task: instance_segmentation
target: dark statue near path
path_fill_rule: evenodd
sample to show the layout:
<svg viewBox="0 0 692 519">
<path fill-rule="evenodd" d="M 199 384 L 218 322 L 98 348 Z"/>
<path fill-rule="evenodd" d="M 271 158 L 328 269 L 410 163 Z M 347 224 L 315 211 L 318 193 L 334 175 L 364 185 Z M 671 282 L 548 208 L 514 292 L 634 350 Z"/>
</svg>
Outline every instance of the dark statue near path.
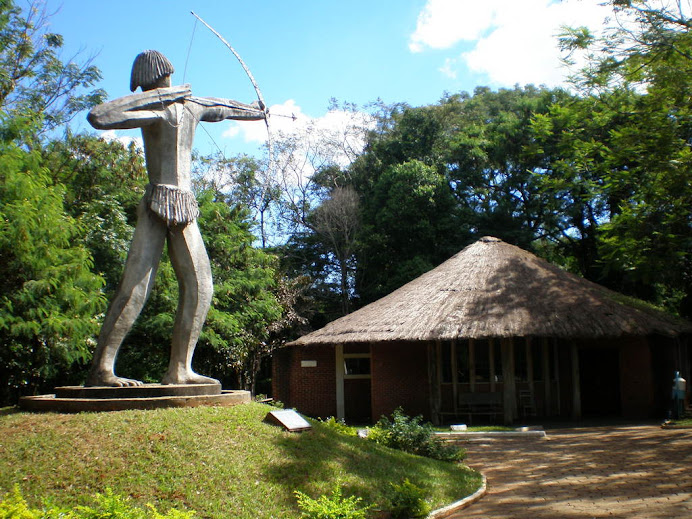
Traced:
<svg viewBox="0 0 692 519">
<path fill-rule="evenodd" d="M 249 105 L 225 99 L 193 97 L 189 85 L 171 87 L 172 65 L 160 52 L 149 50 L 138 55 L 133 64 L 130 87 L 133 92 L 140 86 L 143 92 L 126 96 L 94 107 L 88 115 L 88 121 L 96 129 L 122 129 L 141 128 L 144 144 L 149 183 L 138 209 L 138 220 L 121 282 L 105 316 L 87 382 L 87 386 L 130 386 L 143 384 L 139 381 L 116 376 L 114 368 L 118 350 L 144 305 L 153 285 L 163 248 L 166 242 L 179 285 L 179 302 L 174 326 L 169 367 L 162 384 L 218 384 L 215 379 L 197 374 L 192 369 L 192 357 L 212 298 L 213 288 L 209 259 L 196 220 L 199 214 L 196 200 L 191 190 L 191 153 L 196 127 L 200 121 L 217 122 L 228 119 L 243 120 L 265 120 L 264 106 Z"/>
</svg>

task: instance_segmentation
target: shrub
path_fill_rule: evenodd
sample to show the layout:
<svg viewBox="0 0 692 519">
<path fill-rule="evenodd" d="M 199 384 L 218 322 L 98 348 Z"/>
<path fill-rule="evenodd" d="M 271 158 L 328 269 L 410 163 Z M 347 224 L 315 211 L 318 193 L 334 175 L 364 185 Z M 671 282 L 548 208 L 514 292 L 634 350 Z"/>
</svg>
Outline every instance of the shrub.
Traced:
<svg viewBox="0 0 692 519">
<path fill-rule="evenodd" d="M 360 506 L 362 499 L 353 495 L 343 499 L 341 487 L 337 485 L 330 496 L 321 496 L 317 499 L 313 499 L 298 490 L 294 492 L 298 501 L 298 505 L 302 512 L 301 519 L 365 519 L 368 506 L 364 507 Z"/>
<path fill-rule="evenodd" d="M 384 416 L 369 430 L 368 439 L 391 448 L 395 448 L 409 453 L 445 461 L 460 461 L 464 459 L 466 453 L 464 449 L 451 444 L 447 444 L 435 438 L 434 430 L 431 424 L 422 422 L 422 416 L 411 418 L 404 414 L 400 407 L 393 412 L 391 421 Z"/>
<path fill-rule="evenodd" d="M 40 511 L 30 509 L 21 495 L 18 486 L 15 486 L 12 492 L 8 493 L 0 502 L 0 519 L 40 519 Z"/>
<path fill-rule="evenodd" d="M 395 519 L 427 517 L 431 508 L 430 504 L 425 500 L 426 496 L 424 490 L 405 479 L 400 485 L 394 483 L 390 483 L 390 490 L 388 498 L 391 516 Z"/>
<path fill-rule="evenodd" d="M 335 430 L 340 433 L 353 436 L 355 434 L 353 428 L 347 425 L 343 419 L 339 420 L 332 416 L 326 419 L 319 421 L 324 425 L 329 428 Z"/>
<path fill-rule="evenodd" d="M 147 505 L 147 509 L 138 508 L 131 504 L 129 499 L 113 494 L 109 488 L 105 494 L 98 494 L 94 495 L 95 506 L 78 506 L 71 510 L 54 507 L 41 510 L 30 508 L 16 485 L 13 490 L 0 501 L 0 519 L 190 519 L 194 518 L 194 512 L 185 512 L 175 509 L 171 509 L 166 513 L 161 513 L 151 505 Z"/>
</svg>

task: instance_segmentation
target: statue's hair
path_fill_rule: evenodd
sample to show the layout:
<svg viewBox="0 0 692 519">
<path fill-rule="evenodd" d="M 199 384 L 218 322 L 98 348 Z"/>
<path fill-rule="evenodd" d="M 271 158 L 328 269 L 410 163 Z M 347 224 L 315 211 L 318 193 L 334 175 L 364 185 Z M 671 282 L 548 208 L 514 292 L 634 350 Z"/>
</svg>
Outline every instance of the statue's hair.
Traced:
<svg viewBox="0 0 692 519">
<path fill-rule="evenodd" d="M 139 85 L 144 90 L 153 85 L 160 79 L 165 76 L 171 75 L 174 71 L 173 66 L 165 56 L 156 50 L 146 50 L 138 55 L 135 59 L 132 68 L 130 84 L 130 90 L 134 92 Z"/>
</svg>

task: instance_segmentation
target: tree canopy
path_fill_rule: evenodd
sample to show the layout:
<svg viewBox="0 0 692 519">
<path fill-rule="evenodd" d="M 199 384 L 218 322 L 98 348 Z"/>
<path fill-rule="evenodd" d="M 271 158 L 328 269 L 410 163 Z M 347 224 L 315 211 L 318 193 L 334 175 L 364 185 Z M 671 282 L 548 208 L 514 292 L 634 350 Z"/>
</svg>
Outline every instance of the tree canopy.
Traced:
<svg viewBox="0 0 692 519">
<path fill-rule="evenodd" d="M 559 39 L 568 65 L 583 61 L 565 89 L 528 86 L 443 94 L 438 102 L 425 106 L 375 103 L 368 107 L 331 103 L 351 119 L 339 133 L 312 125 L 296 133 L 278 136 L 276 172 L 254 157 L 194 156 L 195 188 L 202 214 L 200 225 L 210 255 L 215 283 L 214 298 L 195 362 L 228 385 L 254 388 L 264 358 L 309 326 L 316 327 L 384 295 L 435 266 L 480 237 L 488 234 L 522 247 L 587 278 L 687 317 L 692 316 L 692 152 L 692 41 L 688 13 L 673 2 L 669 9 L 645 0 L 612 0 L 613 22 L 601 38 L 580 27 L 565 28 Z M 89 58 L 80 64 L 60 61 L 61 36 L 47 32 L 46 14 L 35 6 L 23 12 L 8 0 L 0 1 L 0 214 L 0 376 L 10 382 L 0 399 L 9 403 L 19 394 L 83 379 L 105 307 L 120 278 L 146 177 L 141 150 L 89 134 L 55 133 L 55 129 L 106 95 L 95 86 L 100 73 Z M 178 293 L 174 273 L 164 257 L 151 298 L 124 345 L 118 369 L 128 376 L 154 382 L 163 373 Z"/>
</svg>

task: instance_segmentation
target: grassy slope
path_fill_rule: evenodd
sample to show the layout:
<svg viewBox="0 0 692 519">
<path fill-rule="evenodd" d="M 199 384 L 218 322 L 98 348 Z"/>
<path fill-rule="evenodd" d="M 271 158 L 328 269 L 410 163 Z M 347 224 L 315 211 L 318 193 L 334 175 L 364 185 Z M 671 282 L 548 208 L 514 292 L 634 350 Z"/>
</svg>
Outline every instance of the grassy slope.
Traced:
<svg viewBox="0 0 692 519">
<path fill-rule="evenodd" d="M 344 486 L 344 495 L 354 494 L 363 497 L 365 502 L 381 505 L 389 482 L 400 483 L 405 477 L 428 491 L 434 508 L 471 494 L 479 486 L 480 476 L 463 466 L 412 456 L 338 433 L 317 422 L 311 432 L 288 433 L 262 421 L 270 407 L 254 403 L 232 408 L 213 407 L 68 415 L 12 413 L 0 417 L 0 493 L 8 492 L 16 482 L 31 505 L 39 506 L 41 497 L 46 497 L 61 505 L 84 504 L 88 496 L 111 487 L 115 493 L 130 496 L 139 503 L 151 503 L 162 509 L 173 507 L 196 510 L 201 517 L 265 518 L 296 517 L 298 512 L 292 491 L 299 489 L 314 497 L 330 493 L 337 481 Z"/>
</svg>

